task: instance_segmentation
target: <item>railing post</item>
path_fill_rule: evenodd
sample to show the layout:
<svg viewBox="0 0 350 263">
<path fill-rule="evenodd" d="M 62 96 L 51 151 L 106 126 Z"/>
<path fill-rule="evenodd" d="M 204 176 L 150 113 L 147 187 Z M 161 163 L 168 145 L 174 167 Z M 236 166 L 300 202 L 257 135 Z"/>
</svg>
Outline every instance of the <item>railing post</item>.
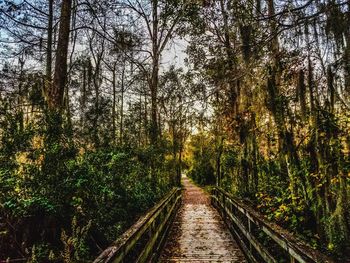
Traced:
<svg viewBox="0 0 350 263">
<path fill-rule="evenodd" d="M 227 220 L 227 217 L 228 219 L 226 208 L 227 210 L 226 203 L 226 197 L 224 193 L 222 193 L 223 198 L 222 199 L 223 214 L 225 221 Z"/>
<path fill-rule="evenodd" d="M 251 221 L 248 217 L 248 231 L 249 235 L 252 235 L 251 230 Z M 252 251 L 253 247 L 252 249 L 252 244 L 253 243 L 249 242 L 249 249 L 251 253 Z"/>
<path fill-rule="evenodd" d="M 214 205 L 232 232 L 239 237 L 241 236 L 245 238 L 237 238 L 246 253 L 253 262 L 262 262 L 262 260 L 273 263 L 283 259 L 283 262 L 297 263 L 302 262 L 326 262 L 333 263 L 334 261 L 330 258 L 316 250 L 309 248 L 301 241 L 296 240 L 290 235 L 285 235 L 281 228 L 274 224 L 268 221 L 256 211 L 252 208 L 237 200 L 232 196 L 219 188 L 215 187 L 212 192 Z M 280 250 L 284 252 L 283 254 L 277 253 L 273 255 L 268 246 L 271 243 L 277 245 Z M 263 244 L 266 242 L 261 242 L 259 235 L 261 233 L 268 237 L 268 244 Z M 255 257 L 259 255 L 257 259 Z"/>
</svg>

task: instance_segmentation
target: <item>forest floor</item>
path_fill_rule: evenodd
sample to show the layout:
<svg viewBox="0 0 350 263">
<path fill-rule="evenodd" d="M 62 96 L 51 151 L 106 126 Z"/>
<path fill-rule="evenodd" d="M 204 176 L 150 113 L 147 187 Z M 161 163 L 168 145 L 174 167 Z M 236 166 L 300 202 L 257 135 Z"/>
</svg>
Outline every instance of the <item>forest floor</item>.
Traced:
<svg viewBox="0 0 350 263">
<path fill-rule="evenodd" d="M 182 182 L 184 186 L 183 201 L 182 205 L 175 219 L 171 229 L 163 251 L 160 258 L 160 262 L 246 262 L 243 253 L 225 225 L 217 211 L 210 205 L 210 199 L 208 194 L 202 189 L 191 182 L 187 177 L 183 177 Z"/>
</svg>

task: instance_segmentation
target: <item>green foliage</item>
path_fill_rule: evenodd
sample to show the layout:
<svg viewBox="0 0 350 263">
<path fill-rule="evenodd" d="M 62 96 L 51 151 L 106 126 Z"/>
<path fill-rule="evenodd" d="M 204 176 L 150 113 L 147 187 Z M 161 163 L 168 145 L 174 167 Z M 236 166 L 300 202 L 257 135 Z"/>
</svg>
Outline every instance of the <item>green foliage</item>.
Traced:
<svg viewBox="0 0 350 263">
<path fill-rule="evenodd" d="M 54 257 L 52 250 L 50 250 L 47 244 L 36 244 L 32 246 L 31 252 L 31 256 L 29 262 L 32 263 L 39 263 L 44 261 L 49 258 L 49 260 L 53 259 Z"/>
<path fill-rule="evenodd" d="M 284 192 L 280 197 L 268 195 L 263 193 L 257 193 L 257 207 L 262 213 L 266 214 L 268 219 L 277 222 L 278 224 L 295 232 L 303 233 L 308 228 L 306 228 L 309 222 L 307 222 L 308 218 L 307 218 L 306 203 L 299 199 L 297 200 L 292 200 L 289 192 Z"/>
<path fill-rule="evenodd" d="M 72 235 L 68 236 L 65 230 L 62 230 L 61 236 L 61 240 L 64 246 L 63 250 L 61 253 L 62 258 L 65 263 L 86 261 L 89 256 L 89 249 L 86 243 L 88 237 L 88 233 L 91 226 L 91 219 L 86 226 L 79 226 L 76 217 L 73 217 L 71 228 L 71 234 Z"/>
<path fill-rule="evenodd" d="M 14 258 L 20 255 L 27 255 L 31 262 L 55 261 L 76 262 L 84 262 L 97 254 L 97 247 L 106 246 L 112 242 L 143 213 L 152 206 L 169 190 L 168 175 L 164 170 L 166 165 L 161 166 L 162 158 L 158 151 L 147 148 L 142 149 L 116 148 L 97 149 L 88 151 L 73 142 L 66 122 L 54 114 L 45 119 L 41 119 L 42 125 L 34 127 L 21 127 L 17 116 L 8 116 L 6 129 L 0 146 L 0 217 L 6 219 L 0 226 L 0 258 Z M 157 163 L 156 180 L 152 178 L 151 158 Z"/>
<path fill-rule="evenodd" d="M 192 179 L 199 184 L 204 185 L 215 184 L 216 181 L 215 176 L 215 172 L 214 168 L 212 164 L 213 151 L 211 143 L 209 137 L 204 134 L 200 134 L 192 136 L 191 143 L 192 155 L 191 162 L 191 166 L 188 175 Z"/>
<path fill-rule="evenodd" d="M 196 182 L 202 185 L 204 185 L 215 184 L 215 180 L 214 169 L 210 163 L 210 159 L 205 156 L 201 156 L 202 158 L 195 160 L 194 166 L 193 166 L 188 175 Z"/>
</svg>

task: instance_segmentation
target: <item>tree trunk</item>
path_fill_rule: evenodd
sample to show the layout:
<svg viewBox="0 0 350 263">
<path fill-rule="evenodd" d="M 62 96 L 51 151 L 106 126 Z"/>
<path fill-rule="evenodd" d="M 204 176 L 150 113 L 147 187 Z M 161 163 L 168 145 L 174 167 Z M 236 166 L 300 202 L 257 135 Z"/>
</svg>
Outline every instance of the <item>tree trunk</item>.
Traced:
<svg viewBox="0 0 350 263">
<path fill-rule="evenodd" d="M 125 77 L 125 63 L 124 63 L 122 72 L 121 81 L 121 93 L 120 110 L 120 143 L 122 144 L 124 139 L 124 135 L 123 137 L 124 131 L 124 124 L 123 126 L 124 118 L 124 101 L 125 85 L 124 81 Z"/>
<path fill-rule="evenodd" d="M 229 94 L 228 94 L 230 105 L 233 111 L 233 112 L 232 116 L 235 117 L 238 113 L 239 106 L 238 102 L 239 84 L 239 80 L 234 81 L 233 79 L 234 73 L 236 70 L 236 68 L 234 60 L 234 52 L 231 45 L 230 31 L 228 21 L 228 15 L 224 2 L 224 0 L 220 0 L 220 6 L 223 19 L 224 39 L 225 53 L 226 51 L 228 70 L 228 90 Z"/>
<path fill-rule="evenodd" d="M 45 81 L 44 90 L 43 94 L 46 96 L 47 91 L 50 90 L 51 85 L 52 63 L 52 55 L 53 35 L 53 4 L 54 0 L 49 0 L 49 8 L 48 19 L 47 38 L 46 57 L 46 70 L 45 77 L 46 77 Z"/>
<path fill-rule="evenodd" d="M 70 28 L 71 12 L 72 0 L 63 0 L 61 9 L 60 24 L 59 33 L 57 47 L 55 67 L 54 77 L 53 84 L 50 88 L 48 92 L 48 105 L 50 109 L 62 110 L 64 105 L 63 104 L 63 100 L 65 87 L 67 79 L 67 61 L 69 41 Z"/>
<path fill-rule="evenodd" d="M 152 7 L 153 15 L 152 13 L 153 23 L 152 46 L 152 68 L 150 84 L 151 100 L 151 120 L 150 135 L 151 145 L 157 145 L 158 137 L 158 120 L 157 98 L 158 94 L 159 72 L 159 60 L 160 58 L 158 42 L 158 0 L 152 0 Z"/>
<path fill-rule="evenodd" d="M 96 66 L 93 82 L 94 86 L 95 96 L 95 112 L 93 120 L 93 138 L 95 146 L 99 146 L 100 142 L 99 137 L 99 112 L 100 106 L 99 102 L 100 92 L 100 83 L 99 79 L 100 75 L 100 66 L 99 61 Z"/>
<path fill-rule="evenodd" d="M 217 147 L 216 165 L 216 172 L 217 182 L 216 182 L 218 187 L 222 186 L 221 185 L 222 176 L 221 169 L 221 159 L 223 152 L 223 148 L 224 138 L 222 137 L 217 139 L 219 139 L 219 145 Z"/>
<path fill-rule="evenodd" d="M 348 9 L 346 13 L 346 18 L 347 22 L 346 25 L 345 34 L 346 44 L 344 54 L 344 61 L 345 81 L 345 90 L 349 96 L 350 94 L 350 2 L 348 2 Z"/>
<path fill-rule="evenodd" d="M 88 83 L 87 78 L 87 68 L 85 64 L 84 65 L 83 69 L 82 84 L 82 89 L 81 94 L 82 92 L 81 103 L 81 124 L 83 128 L 85 125 L 84 121 L 85 117 L 86 101 L 87 97 L 86 92 L 87 94 L 87 87 Z"/>
<path fill-rule="evenodd" d="M 269 74 L 267 86 L 267 89 L 269 97 L 269 107 L 275 121 L 278 131 L 279 147 L 282 154 L 281 161 L 288 175 L 290 186 L 292 200 L 294 203 L 298 194 L 297 174 L 300 168 L 299 158 L 296 151 L 296 147 L 294 139 L 293 131 L 287 129 L 285 119 L 287 106 L 282 99 L 279 86 L 281 81 L 281 72 L 279 64 L 279 59 L 280 53 L 279 42 L 277 32 L 277 23 L 275 17 L 275 9 L 274 0 L 268 0 L 267 3 L 268 11 L 268 15 L 270 18 L 270 33 L 272 37 L 270 45 L 271 54 L 270 52 L 271 65 L 269 70 Z"/>
<path fill-rule="evenodd" d="M 112 83 L 113 93 L 112 110 L 112 129 L 113 139 L 113 143 L 116 143 L 116 62 L 113 67 L 112 74 Z"/>
</svg>

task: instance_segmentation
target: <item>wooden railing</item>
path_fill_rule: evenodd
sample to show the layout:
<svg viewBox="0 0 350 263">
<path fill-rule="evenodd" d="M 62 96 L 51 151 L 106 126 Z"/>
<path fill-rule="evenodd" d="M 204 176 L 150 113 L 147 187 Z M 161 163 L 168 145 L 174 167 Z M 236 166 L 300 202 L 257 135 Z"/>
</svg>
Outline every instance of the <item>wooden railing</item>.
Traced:
<svg viewBox="0 0 350 263">
<path fill-rule="evenodd" d="M 159 255 L 160 250 L 163 244 L 172 221 L 181 203 L 181 189 L 179 188 L 174 189 L 154 207 L 143 217 L 141 218 L 114 243 L 99 255 L 94 262 L 95 263 L 140 262 L 154 262 Z"/>
<path fill-rule="evenodd" d="M 266 220 L 252 208 L 237 200 L 231 195 L 219 188 L 214 188 L 212 191 L 211 200 L 212 204 L 220 213 L 232 233 L 236 238 L 249 261 L 258 263 L 265 262 L 297 262 L 304 263 L 315 262 L 319 263 L 324 262 L 333 262 L 332 260 L 318 251 L 308 246 L 303 242 L 296 239 L 288 232 L 280 227 Z"/>
</svg>

